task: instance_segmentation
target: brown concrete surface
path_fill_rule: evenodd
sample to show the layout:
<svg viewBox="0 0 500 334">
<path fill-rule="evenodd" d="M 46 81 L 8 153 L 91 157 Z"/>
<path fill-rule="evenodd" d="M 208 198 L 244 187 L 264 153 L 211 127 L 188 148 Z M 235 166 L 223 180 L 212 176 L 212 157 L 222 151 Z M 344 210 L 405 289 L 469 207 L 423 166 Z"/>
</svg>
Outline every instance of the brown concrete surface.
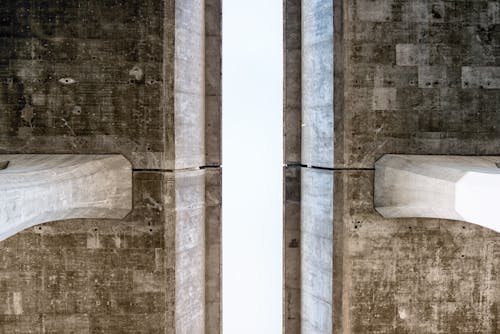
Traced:
<svg viewBox="0 0 500 334">
<path fill-rule="evenodd" d="M 500 3 L 496 1 L 364 0 L 334 1 L 334 58 L 329 60 L 334 64 L 334 125 L 321 128 L 317 135 L 334 138 L 333 149 L 333 165 L 327 167 L 333 174 L 333 218 L 328 223 L 333 229 L 332 246 L 333 250 L 332 295 L 331 331 L 318 316 L 297 313 L 305 305 L 308 283 L 304 275 L 306 269 L 300 255 L 312 251 L 299 226 L 305 222 L 296 215 L 307 196 L 297 186 L 296 169 L 316 166 L 300 157 L 301 119 L 305 110 L 299 100 L 290 100 L 292 92 L 301 91 L 300 84 L 286 78 L 301 77 L 300 45 L 293 44 L 294 36 L 300 36 L 300 8 L 319 5 L 320 1 L 285 0 L 285 25 L 285 143 L 286 181 L 285 190 L 285 249 L 284 332 L 292 333 L 499 333 L 500 278 L 497 273 L 500 267 L 499 233 L 462 222 L 426 219 L 383 219 L 373 210 L 373 169 L 375 160 L 386 153 L 417 154 L 499 155 L 498 113 L 500 102 L 497 73 L 500 66 Z M 325 144 L 309 148 L 324 153 Z M 326 192 L 319 184 L 317 194 Z M 310 323 L 320 323 L 311 330 Z"/>
<path fill-rule="evenodd" d="M 133 164 L 133 210 L 124 220 L 78 220 L 45 224 L 24 231 L 0 243 L 0 316 L 0 333 L 170 333 L 221 333 L 220 281 L 221 277 L 220 223 L 221 189 L 220 117 L 221 99 L 221 0 L 156 0 L 134 1 L 115 0 L 95 1 L 67 0 L 0 0 L 0 154 L 23 153 L 122 154 Z"/>
</svg>

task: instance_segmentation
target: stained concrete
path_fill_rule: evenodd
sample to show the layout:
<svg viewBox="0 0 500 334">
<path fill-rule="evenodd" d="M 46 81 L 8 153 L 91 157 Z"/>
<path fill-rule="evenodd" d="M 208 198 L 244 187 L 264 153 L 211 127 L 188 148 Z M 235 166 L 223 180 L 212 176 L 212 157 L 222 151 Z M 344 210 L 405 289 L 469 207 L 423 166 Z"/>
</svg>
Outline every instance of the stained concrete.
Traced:
<svg viewBox="0 0 500 334">
<path fill-rule="evenodd" d="M 284 170 L 284 221 L 283 236 L 284 240 L 283 259 L 283 280 L 284 284 L 283 297 L 283 331 L 286 333 L 300 333 L 301 325 L 301 269 L 300 265 L 301 261 L 300 242 L 301 231 L 300 227 L 301 223 L 301 200 L 301 188 L 300 184 L 301 178 L 301 167 L 285 167 Z"/>
<path fill-rule="evenodd" d="M 0 310 L 0 333 L 61 333 L 219 333 L 221 329 L 220 277 L 220 195 L 221 7 L 220 0 L 72 1 L 26 1 L 1 1 L 0 11 L 0 153 L 22 153 L 123 154 L 133 165 L 133 210 L 124 220 L 107 220 L 97 219 L 50 223 L 27 230 L 0 243 L 0 293 L 7 302 Z"/>
<path fill-rule="evenodd" d="M 150 0 L 137 3 L 123 1 L 91 2 L 26 1 L 22 2 L 5 1 L 1 3 L 2 23 L 0 35 L 1 91 L 0 107 L 4 110 L 0 122 L 8 130 L 1 133 L 0 153 L 121 153 L 133 163 L 135 169 L 162 169 L 191 168 L 206 165 L 207 155 L 211 165 L 220 165 L 219 140 L 209 145 L 210 154 L 206 153 L 205 136 L 210 135 L 209 143 L 218 136 L 220 87 L 220 35 L 220 4 L 216 1 L 191 0 L 179 2 L 159 0 Z"/>
<path fill-rule="evenodd" d="M 427 219 L 384 219 L 375 212 L 373 206 L 373 163 L 384 154 L 499 155 L 497 123 L 500 95 L 497 86 L 499 10 L 498 1 L 440 1 L 346 0 L 333 2 L 334 29 L 333 80 L 333 127 L 321 127 L 330 122 L 331 116 L 317 119 L 318 127 L 332 130 L 325 137 L 333 138 L 333 143 L 320 143 L 307 153 L 325 152 L 324 148 L 333 145 L 333 156 L 321 157 L 333 161 L 333 165 L 327 167 L 334 173 L 333 200 L 332 275 L 332 315 L 323 326 L 306 330 L 304 322 L 311 323 L 310 315 L 291 312 L 306 303 L 303 283 L 297 287 L 294 282 L 307 270 L 299 259 L 314 249 L 304 240 L 304 230 L 292 230 L 296 243 L 285 242 L 285 288 L 284 295 L 287 315 L 284 320 L 286 333 L 498 333 L 499 304 L 498 275 L 498 234 L 490 230 L 462 222 Z M 287 213 L 304 206 L 305 195 L 295 185 L 296 179 L 287 177 L 287 197 L 296 199 L 285 203 L 285 228 L 295 226 L 304 219 Z M 297 27 L 308 23 L 298 15 L 292 15 L 294 8 L 317 2 L 286 0 L 285 8 L 285 26 L 285 42 L 298 34 Z M 304 134 L 297 124 L 296 109 L 304 110 L 303 101 L 295 100 L 295 105 L 285 104 L 285 138 L 304 138 Z M 313 167 L 303 155 L 305 149 L 296 144 L 286 146 L 287 175 L 297 168 Z M 296 49 L 285 47 L 285 79 L 302 72 L 304 59 L 297 61 Z M 292 95 L 304 82 L 292 84 L 285 80 L 285 96 Z M 319 195 L 326 191 L 319 185 L 315 191 Z M 325 207 L 317 212 L 328 212 Z M 302 248 L 291 248 L 298 243 Z M 319 314 L 314 320 L 321 321 Z"/>
</svg>

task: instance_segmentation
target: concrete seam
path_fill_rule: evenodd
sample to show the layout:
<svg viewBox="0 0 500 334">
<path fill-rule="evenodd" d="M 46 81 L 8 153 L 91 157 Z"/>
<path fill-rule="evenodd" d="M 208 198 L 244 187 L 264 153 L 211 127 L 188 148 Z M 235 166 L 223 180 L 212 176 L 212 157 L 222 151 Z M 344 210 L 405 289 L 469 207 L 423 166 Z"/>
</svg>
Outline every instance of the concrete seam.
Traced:
<svg viewBox="0 0 500 334">
<path fill-rule="evenodd" d="M 286 168 L 291 167 L 291 168 L 295 167 L 299 168 L 303 168 L 319 170 L 334 171 L 373 171 L 376 169 L 374 168 L 339 168 L 335 167 L 335 168 L 316 166 L 313 166 L 301 164 L 284 164 L 285 169 Z"/>
</svg>

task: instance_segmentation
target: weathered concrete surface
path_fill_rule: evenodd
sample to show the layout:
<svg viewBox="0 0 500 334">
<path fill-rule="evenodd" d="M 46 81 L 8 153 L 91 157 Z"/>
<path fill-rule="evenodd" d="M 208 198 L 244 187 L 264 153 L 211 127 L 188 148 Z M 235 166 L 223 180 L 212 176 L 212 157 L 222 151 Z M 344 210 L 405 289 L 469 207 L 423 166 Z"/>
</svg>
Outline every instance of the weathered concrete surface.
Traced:
<svg viewBox="0 0 500 334">
<path fill-rule="evenodd" d="M 333 0 L 303 0 L 301 9 L 302 35 L 301 57 L 302 61 L 301 69 L 302 103 L 302 126 L 301 162 L 309 166 L 326 167 L 333 168 L 333 102 L 333 22 Z"/>
<path fill-rule="evenodd" d="M 332 217 L 333 183 L 332 172 L 309 168 L 302 168 L 301 166 L 332 168 L 334 160 L 333 140 L 334 126 L 333 105 L 334 101 L 333 24 L 333 1 L 310 1 L 284 0 L 284 159 L 285 163 L 284 208 L 284 268 L 283 329 L 284 333 L 332 333 L 332 323 L 331 319 L 333 290 L 332 283 L 333 270 L 331 258 L 333 251 L 332 241 L 333 223 Z"/>
<path fill-rule="evenodd" d="M 85 218 L 123 219 L 132 209 L 132 171 L 130 163 L 123 156 L 112 155 L 0 155 L 0 161 L 5 161 L 9 163 L 0 173 L 0 240 L 4 240 L 13 235 L 29 227 L 51 221 Z"/>
<path fill-rule="evenodd" d="M 302 109 L 301 98 L 302 94 L 301 77 L 301 2 L 294 0 L 285 0 L 283 4 L 284 26 L 284 79 L 283 145 L 285 167 L 284 166 L 283 209 L 284 222 L 283 229 L 283 333 L 300 333 L 301 323 L 300 240 L 300 167 L 296 166 L 301 162 L 301 145 Z"/>
<path fill-rule="evenodd" d="M 222 82 L 221 78 L 222 66 L 222 7 L 221 0 L 205 0 L 205 39 L 204 43 L 205 57 L 205 70 L 204 74 L 205 80 L 205 144 L 205 166 L 220 166 L 222 163 L 222 146 L 221 142 L 222 138 L 221 132 L 222 110 Z"/>
<path fill-rule="evenodd" d="M 301 148 L 302 136 L 301 132 L 302 122 L 302 104 L 301 65 L 302 61 L 301 52 L 301 44 L 302 40 L 301 31 L 301 2 L 296 0 L 284 0 L 283 14 L 284 16 L 284 68 L 283 72 L 284 90 L 283 136 L 284 154 L 284 161 L 288 164 L 297 164 L 301 162 Z"/>
<path fill-rule="evenodd" d="M 498 333 L 499 303 L 498 264 L 498 233 L 466 223 L 428 219 L 384 219 L 375 212 L 373 206 L 373 163 L 385 154 L 500 155 L 497 116 L 500 104 L 497 69 L 500 65 L 499 38 L 500 11 L 498 1 L 358 0 L 334 1 L 334 78 L 334 96 L 333 153 L 334 182 L 333 199 L 333 297 L 332 332 L 341 333 Z M 303 272 L 295 254 L 310 251 L 302 248 L 294 251 L 285 242 L 285 299 L 296 291 L 300 296 L 305 293 L 291 289 L 294 267 Z M 285 123 L 285 139 L 304 136 L 298 126 L 290 103 L 285 105 Z M 293 164 L 314 166 L 290 148 L 298 145 L 289 145 L 284 158 L 290 169 Z M 304 69 L 297 66 L 291 48 L 285 50 L 285 59 L 294 59 L 285 63 L 285 74 L 291 77 Z M 298 333 L 303 326 L 293 318 L 285 318 L 285 333 Z M 285 34 L 296 35 L 296 16 L 290 14 L 284 18 L 295 21 L 285 23 Z M 287 0 L 285 9 L 312 3 L 308 1 Z M 285 84 L 285 96 L 291 95 L 302 83 Z M 333 143 L 318 143 L 309 154 L 321 151 Z M 285 227 L 295 224 L 296 217 L 285 215 Z M 331 115 L 315 121 L 322 125 L 330 123 Z M 304 245 L 302 231 L 294 231 L 300 245 Z M 288 198 L 300 197 L 299 190 L 296 195 L 287 193 Z M 295 202 L 295 208 L 304 204 Z M 293 154 L 300 159 L 290 159 Z M 296 182 L 288 177 L 287 182 Z"/>
<path fill-rule="evenodd" d="M 343 162 L 336 167 L 355 168 L 373 168 L 373 164 L 383 153 L 417 154 L 498 155 L 499 139 L 497 122 L 500 99 L 498 91 L 498 72 L 500 65 L 497 1 L 420 1 L 361 0 L 345 3 L 344 37 L 345 45 L 345 104 L 343 121 L 345 142 L 335 149 L 343 153 Z"/>
<path fill-rule="evenodd" d="M 121 153 L 133 163 L 134 168 L 153 169 L 193 168 L 205 165 L 208 158 L 210 165 L 220 165 L 219 99 L 220 92 L 220 37 L 216 32 L 220 17 L 220 1 L 189 0 L 181 1 L 150 0 L 138 2 L 117 1 L 99 2 L 77 1 L 59 2 L 55 1 L 2 1 L 0 5 L 0 107 L 3 111 L 0 120 L 0 153 L 75 153 L 84 154 Z M 205 33 L 205 5 L 207 16 L 212 22 Z M 206 81 L 213 89 L 205 91 Z M 209 74 L 210 81 L 205 79 L 205 68 Z"/>
<path fill-rule="evenodd" d="M 61 333 L 68 328 L 78 333 L 165 333 L 165 297 L 170 288 L 169 278 L 172 274 L 165 270 L 164 260 L 169 254 L 164 246 L 165 216 L 164 201 L 162 195 L 163 187 L 167 187 L 164 174 L 149 172 L 135 172 L 134 177 L 134 211 L 124 220 L 79 220 L 50 223 L 28 229 L 0 243 L 0 294 L 4 302 L 0 308 L 0 333 Z"/>
<path fill-rule="evenodd" d="M 301 181 L 301 168 L 288 166 L 284 168 L 284 217 L 283 236 L 284 240 L 283 259 L 283 322 L 283 333 L 300 333 L 301 329 L 301 253 L 300 249 L 301 235 Z"/>
<path fill-rule="evenodd" d="M 332 262 L 333 250 L 333 171 L 305 168 L 301 168 L 301 223 L 300 227 L 301 235 L 301 301 L 301 333 L 332 333 L 333 261 Z"/>
<path fill-rule="evenodd" d="M 335 308 L 343 309 L 342 328 L 338 333 L 499 333 L 500 278 L 497 273 L 500 265 L 500 234 L 476 225 L 455 221 L 417 218 L 409 219 L 384 219 L 373 209 L 373 171 L 352 171 L 336 171 L 336 191 L 343 187 L 344 204 L 335 206 L 335 217 L 343 223 L 344 236 L 343 259 L 343 298 Z"/>
<path fill-rule="evenodd" d="M 168 174 L 168 182 L 174 186 L 167 195 L 166 222 L 166 249 L 172 248 L 173 253 L 165 259 L 167 269 L 175 273 L 175 294 L 172 312 L 167 308 L 167 328 L 175 328 L 175 333 L 204 333 L 204 326 L 205 316 L 204 312 L 205 278 L 205 222 L 204 218 L 205 196 L 205 174 L 203 170 L 171 173 Z M 175 315 L 173 319 L 168 318 L 171 314 Z"/>
<path fill-rule="evenodd" d="M 343 163 L 336 166 L 348 169 L 373 168 L 376 160 L 386 153 L 461 155 L 499 155 L 500 136 L 497 127 L 500 93 L 496 85 L 496 72 L 500 64 L 497 1 L 359 1 L 344 1 L 344 14 L 345 71 L 342 146 L 334 148 L 343 154 Z M 495 333 L 500 331 L 498 326 L 500 286 L 498 282 L 498 233 L 468 223 L 425 219 L 383 219 L 373 213 L 373 171 L 346 171 L 343 176 L 344 204 L 334 208 L 343 212 L 344 236 L 343 262 L 336 265 L 343 266 L 343 331 L 355 333 L 377 332 L 438 333 Z"/>
<path fill-rule="evenodd" d="M 385 218 L 430 218 L 453 219 L 476 224 L 493 230 L 500 233 L 500 224 L 497 211 L 497 194 L 500 188 L 500 170 L 498 166 L 500 157 L 440 156 L 389 155 L 384 156 L 375 163 L 374 198 L 375 209 Z"/>
<path fill-rule="evenodd" d="M 206 168 L 205 173 L 205 260 L 205 334 L 215 334 L 222 333 L 222 253 L 222 168 Z"/>
<path fill-rule="evenodd" d="M 172 158 L 174 162 L 169 164 L 175 168 L 191 168 L 205 165 L 205 22 L 204 17 L 205 5 L 203 0 L 184 0 L 175 2 L 175 52 L 174 75 L 174 141 Z"/>
<path fill-rule="evenodd" d="M 11 333 L 26 328 L 35 333 L 61 333 L 57 330 L 49 331 L 48 321 L 55 328 L 61 328 L 70 323 L 76 333 L 208 333 L 204 326 L 213 328 L 220 324 L 220 168 L 206 170 L 162 173 L 158 172 L 134 172 L 134 211 L 124 220 L 78 220 L 49 223 L 26 230 L 0 243 L 0 293 L 6 302 L 0 308 L 0 333 Z M 205 257 L 210 257 L 210 263 L 205 265 Z"/>
<path fill-rule="evenodd" d="M 81 333 L 219 333 L 221 328 L 220 289 L 220 181 L 220 121 L 221 77 L 220 30 L 221 0 L 71 1 L 26 1 L 0 1 L 0 153 L 25 153 L 122 154 L 132 162 L 134 211 L 122 221 L 96 220 L 74 220 L 70 227 L 66 222 L 50 223 L 20 233 L 0 243 L 0 294 L 6 302 L 0 309 L 0 333 L 58 333 L 66 330 Z"/>
</svg>

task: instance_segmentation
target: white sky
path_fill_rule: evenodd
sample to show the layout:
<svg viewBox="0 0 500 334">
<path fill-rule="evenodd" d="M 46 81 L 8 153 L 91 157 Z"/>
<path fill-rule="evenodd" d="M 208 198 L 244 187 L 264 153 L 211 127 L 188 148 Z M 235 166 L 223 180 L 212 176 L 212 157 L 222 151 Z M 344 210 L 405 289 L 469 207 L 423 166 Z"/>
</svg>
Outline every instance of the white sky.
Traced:
<svg viewBox="0 0 500 334">
<path fill-rule="evenodd" d="M 224 0 L 223 5 L 223 318 L 225 334 L 281 334 L 282 313 L 282 94 L 282 0 Z"/>
</svg>

